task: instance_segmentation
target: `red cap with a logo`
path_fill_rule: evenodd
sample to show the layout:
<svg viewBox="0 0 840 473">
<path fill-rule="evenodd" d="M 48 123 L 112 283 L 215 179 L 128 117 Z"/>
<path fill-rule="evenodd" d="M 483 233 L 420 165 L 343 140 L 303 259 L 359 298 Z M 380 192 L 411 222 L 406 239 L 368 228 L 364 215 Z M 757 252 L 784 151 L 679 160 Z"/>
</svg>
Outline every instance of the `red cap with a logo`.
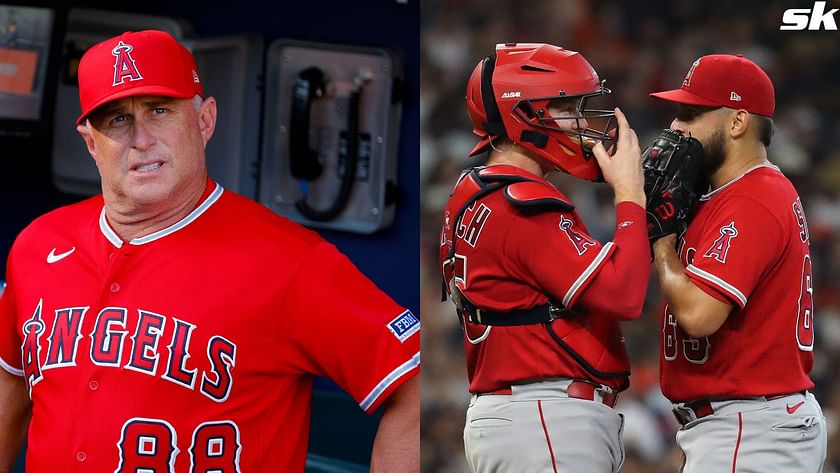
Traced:
<svg viewBox="0 0 840 473">
<path fill-rule="evenodd" d="M 743 109 L 755 114 L 772 117 L 775 109 L 775 91 L 769 76 L 755 63 L 740 55 L 717 54 L 704 56 L 695 61 L 688 72 L 680 88 L 663 92 L 651 93 L 652 97 L 683 104 L 716 107 L 721 106 L 736 109 Z"/>
<path fill-rule="evenodd" d="M 196 95 L 205 97 L 192 53 L 164 31 L 148 30 L 137 32 L 127 32 L 92 46 L 81 59 L 78 70 L 78 78 L 80 93 L 81 114 L 75 123 L 80 124 L 93 110 L 110 101 L 137 95 L 155 95 L 179 98 L 191 98 Z"/>
</svg>

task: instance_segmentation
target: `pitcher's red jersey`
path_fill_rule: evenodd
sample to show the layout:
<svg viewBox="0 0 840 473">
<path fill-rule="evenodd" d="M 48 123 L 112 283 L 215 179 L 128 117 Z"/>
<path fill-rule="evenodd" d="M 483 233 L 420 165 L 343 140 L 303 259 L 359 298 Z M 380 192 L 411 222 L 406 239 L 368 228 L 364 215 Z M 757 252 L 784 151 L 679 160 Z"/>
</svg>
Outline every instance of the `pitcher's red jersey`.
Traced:
<svg viewBox="0 0 840 473">
<path fill-rule="evenodd" d="M 0 300 L 0 365 L 9 372 L 26 378 L 34 405 L 28 437 L 27 471 L 159 471 L 303 471 L 307 446 L 313 374 L 331 378 L 369 412 L 377 408 L 392 391 L 419 371 L 419 320 L 374 286 L 346 257 L 314 233 L 277 216 L 256 203 L 209 183 L 199 206 L 183 220 L 165 229 L 128 242 L 121 241 L 106 220 L 101 196 L 51 212 L 32 223 L 17 239 L 9 256 L 8 285 Z"/>
<path fill-rule="evenodd" d="M 798 392 L 814 386 L 808 375 L 813 365 L 813 288 L 808 229 L 800 198 L 792 185 L 776 166 L 767 165 L 754 168 L 720 188 L 703 197 L 697 214 L 680 241 L 679 255 L 692 282 L 711 296 L 733 305 L 733 310 L 717 332 L 707 337 L 691 338 L 679 327 L 667 306 L 662 320 L 661 387 L 666 397 L 675 402 L 704 398 L 740 398 Z"/>
</svg>

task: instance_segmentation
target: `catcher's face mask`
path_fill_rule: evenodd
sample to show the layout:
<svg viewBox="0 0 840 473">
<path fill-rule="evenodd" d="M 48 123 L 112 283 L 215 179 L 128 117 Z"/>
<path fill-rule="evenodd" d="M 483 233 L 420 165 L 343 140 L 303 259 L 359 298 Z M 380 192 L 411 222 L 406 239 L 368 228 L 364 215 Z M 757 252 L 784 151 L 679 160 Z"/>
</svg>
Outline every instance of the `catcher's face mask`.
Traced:
<svg viewBox="0 0 840 473">
<path fill-rule="evenodd" d="M 570 137 L 572 141 L 578 148 L 569 148 L 573 151 L 580 149 L 585 160 L 593 159 L 592 148 L 597 142 L 604 142 L 604 146 L 608 149 L 614 140 L 610 133 L 614 118 L 614 111 L 595 105 L 594 108 L 589 108 L 596 101 L 603 106 L 604 98 L 612 92 L 601 82 L 600 89 L 596 92 L 574 96 L 566 96 L 546 97 L 523 100 L 514 107 L 514 112 L 534 128 L 541 128 L 554 137 L 553 132 L 561 132 Z M 562 146 L 567 144 L 566 140 L 561 140 Z"/>
<path fill-rule="evenodd" d="M 599 141 L 611 141 L 609 133 L 614 114 L 610 107 L 591 104 L 610 93 L 586 59 L 579 53 L 548 44 L 536 43 L 511 43 L 497 45 L 495 53 L 478 64 L 469 80 L 467 90 L 467 104 L 474 127 L 474 133 L 482 138 L 471 154 L 484 152 L 496 137 L 503 136 L 547 160 L 557 169 L 585 179 L 601 181 L 601 172 L 590 149 Z"/>
</svg>

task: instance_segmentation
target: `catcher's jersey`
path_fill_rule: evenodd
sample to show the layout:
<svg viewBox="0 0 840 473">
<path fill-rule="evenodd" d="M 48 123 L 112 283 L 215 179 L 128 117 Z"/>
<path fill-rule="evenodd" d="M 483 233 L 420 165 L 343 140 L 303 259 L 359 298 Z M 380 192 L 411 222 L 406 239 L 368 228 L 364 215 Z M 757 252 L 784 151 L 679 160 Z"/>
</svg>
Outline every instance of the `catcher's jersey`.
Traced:
<svg viewBox="0 0 840 473">
<path fill-rule="evenodd" d="M 690 280 L 709 295 L 733 305 L 733 310 L 717 332 L 707 337 L 691 338 L 680 327 L 666 305 L 662 320 L 661 382 L 662 392 L 673 401 L 684 401 L 702 398 L 739 398 L 797 392 L 814 387 L 808 375 L 813 365 L 814 330 L 813 325 L 813 288 L 808 229 L 801 202 L 795 189 L 776 166 L 764 165 L 755 168 L 702 198 L 698 212 L 679 242 L 679 254 Z"/>
<path fill-rule="evenodd" d="M 456 185 L 446 208 L 441 236 L 440 257 L 444 278 L 448 281 L 454 278 L 465 296 L 479 308 L 499 312 L 530 308 L 545 304 L 550 298 L 572 309 L 580 295 L 609 258 L 614 249 L 612 242 L 603 245 L 591 237 L 576 211 L 528 212 L 513 206 L 505 196 L 506 190 L 490 193 L 470 206 L 459 220 L 455 221 L 458 210 L 475 192 L 473 181 L 466 172 Z M 624 390 L 628 381 L 626 375 L 600 379 L 592 375 L 552 338 L 545 324 L 514 326 L 486 326 L 462 321 L 465 342 L 470 391 L 474 393 L 488 392 L 508 387 L 512 384 L 547 378 L 567 377 L 591 380 Z M 591 313 L 584 316 L 555 320 L 550 324 L 556 335 L 601 372 L 629 372 L 629 362 L 619 323 Z M 559 199 L 568 200 L 547 181 L 516 167 L 503 164 L 480 169 L 481 176 L 505 175 L 526 177 L 550 187 Z M 454 256 L 449 257 L 449 242 L 454 233 Z"/>
<path fill-rule="evenodd" d="M 198 208 L 173 226 L 129 242 L 121 241 L 106 220 L 101 196 L 51 212 L 33 222 L 18 237 L 9 256 L 8 284 L 0 300 L 0 365 L 10 373 L 26 378 L 34 405 L 28 438 L 27 471 L 225 471 L 303 471 L 306 456 L 313 375 L 330 377 L 371 413 L 392 391 L 419 371 L 419 320 L 383 293 L 334 247 L 314 233 L 277 216 L 256 203 L 209 183 Z"/>
</svg>

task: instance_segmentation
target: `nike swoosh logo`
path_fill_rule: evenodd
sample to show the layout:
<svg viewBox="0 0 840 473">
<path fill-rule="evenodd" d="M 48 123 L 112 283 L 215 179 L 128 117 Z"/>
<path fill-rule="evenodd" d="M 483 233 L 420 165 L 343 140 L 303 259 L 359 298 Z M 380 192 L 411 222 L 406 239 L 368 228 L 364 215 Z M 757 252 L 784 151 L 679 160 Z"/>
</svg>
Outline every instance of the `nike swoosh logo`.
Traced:
<svg viewBox="0 0 840 473">
<path fill-rule="evenodd" d="M 624 221 L 617 225 L 617 229 L 619 229 L 627 227 L 633 224 L 635 222 L 631 221 Z"/>
<path fill-rule="evenodd" d="M 803 405 L 805 401 L 804 400 L 792 405 L 787 404 L 786 407 L 788 414 L 793 414 Z"/>
<path fill-rule="evenodd" d="M 69 250 L 65 252 L 59 254 L 55 254 L 56 248 L 53 248 L 47 256 L 47 263 L 52 264 L 61 260 L 68 256 L 74 252 L 76 248 L 74 247 Z"/>
</svg>

